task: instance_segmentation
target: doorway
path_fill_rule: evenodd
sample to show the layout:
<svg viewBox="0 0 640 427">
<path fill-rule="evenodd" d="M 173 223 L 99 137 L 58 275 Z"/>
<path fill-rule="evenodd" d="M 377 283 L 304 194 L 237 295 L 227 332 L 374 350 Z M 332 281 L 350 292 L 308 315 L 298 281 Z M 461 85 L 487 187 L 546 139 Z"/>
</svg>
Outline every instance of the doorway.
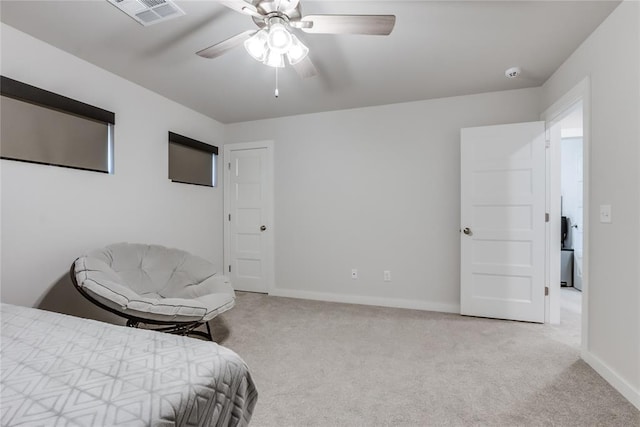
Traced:
<svg viewBox="0 0 640 427">
<path fill-rule="evenodd" d="M 224 194 L 225 217 L 224 232 L 225 264 L 226 272 L 236 290 L 265 293 L 272 289 L 274 274 L 273 240 L 274 232 L 273 209 L 273 144 L 269 141 L 263 142 L 228 144 L 224 146 L 225 179 Z"/>
<path fill-rule="evenodd" d="M 549 289 L 549 296 L 546 302 L 546 322 L 557 325 L 575 328 L 579 344 L 583 353 L 588 347 L 588 302 L 589 242 L 588 217 L 589 191 L 590 91 L 590 82 L 588 76 L 542 113 L 541 118 L 545 121 L 547 145 L 547 211 L 550 217 L 547 227 L 547 277 Z M 565 224 L 567 237 L 563 231 L 562 216 L 571 217 Z M 565 164 L 563 168 L 562 154 L 564 150 Z M 565 251 L 561 250 L 564 242 Z M 563 189 L 563 174 L 565 179 Z M 562 286 L 563 280 L 566 286 Z"/>
<path fill-rule="evenodd" d="M 584 192 L 583 165 L 584 155 L 583 106 L 582 102 L 578 102 L 560 121 L 560 183 L 561 205 L 561 242 L 560 281 L 561 285 L 560 298 L 560 325 L 570 329 L 578 336 L 580 335 L 582 310 L 583 254 L 584 227 L 583 214 L 583 196 Z"/>
</svg>

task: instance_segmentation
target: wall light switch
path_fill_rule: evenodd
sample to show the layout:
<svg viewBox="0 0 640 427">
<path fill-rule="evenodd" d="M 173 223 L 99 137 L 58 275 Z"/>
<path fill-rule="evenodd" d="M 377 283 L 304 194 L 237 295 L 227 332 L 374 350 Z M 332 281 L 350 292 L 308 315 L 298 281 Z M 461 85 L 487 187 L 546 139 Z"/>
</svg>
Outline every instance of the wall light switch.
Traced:
<svg viewBox="0 0 640 427">
<path fill-rule="evenodd" d="M 612 222 L 612 218 L 611 205 L 600 205 L 600 222 L 603 223 L 610 223 Z"/>
<path fill-rule="evenodd" d="M 384 281 L 386 282 L 390 282 L 391 280 L 391 272 L 389 270 L 385 270 L 383 273 Z"/>
<path fill-rule="evenodd" d="M 356 279 L 358 278 L 358 274 L 357 269 L 352 269 L 351 274 L 352 279 Z"/>
</svg>

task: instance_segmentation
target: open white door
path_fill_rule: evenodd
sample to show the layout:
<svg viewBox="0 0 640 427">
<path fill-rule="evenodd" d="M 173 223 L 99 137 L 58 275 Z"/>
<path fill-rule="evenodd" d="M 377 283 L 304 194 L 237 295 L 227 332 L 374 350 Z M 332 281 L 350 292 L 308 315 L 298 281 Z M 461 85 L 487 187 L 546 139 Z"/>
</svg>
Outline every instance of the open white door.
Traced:
<svg viewBox="0 0 640 427">
<path fill-rule="evenodd" d="M 514 124 L 461 129 L 461 314 L 475 316 L 544 323 L 545 297 L 545 155 L 544 122 Z"/>
<path fill-rule="evenodd" d="M 234 289 L 238 290 L 267 293 L 270 289 L 273 281 L 273 190 L 272 145 L 269 141 L 262 143 L 225 144 L 225 161 L 226 165 L 225 182 L 225 208 L 227 217 L 225 227 L 225 257 L 227 264 L 227 271 Z"/>
</svg>

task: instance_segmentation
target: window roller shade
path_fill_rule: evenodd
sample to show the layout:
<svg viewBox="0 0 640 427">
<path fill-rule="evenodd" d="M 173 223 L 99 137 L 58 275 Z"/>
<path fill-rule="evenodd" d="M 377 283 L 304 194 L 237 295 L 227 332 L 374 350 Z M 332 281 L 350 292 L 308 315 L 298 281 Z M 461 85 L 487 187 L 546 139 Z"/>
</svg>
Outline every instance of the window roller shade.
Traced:
<svg viewBox="0 0 640 427">
<path fill-rule="evenodd" d="M 88 119 L 109 124 L 115 124 L 115 114 L 111 112 L 67 97 L 14 80 L 4 76 L 0 76 L 0 94 L 7 97 L 24 101 L 47 108 L 54 109 Z"/>
<path fill-rule="evenodd" d="M 213 166 L 214 157 L 218 152 L 218 148 L 214 146 L 173 133 L 169 131 L 169 179 L 176 182 L 208 186 L 214 186 L 214 181 L 213 176 L 214 170 Z"/>
<path fill-rule="evenodd" d="M 99 108 L 2 76 L 0 82 L 0 109 L 2 113 L 0 117 L 0 158 L 69 167 L 102 172 L 109 172 L 109 126 L 115 123 L 115 114 Z"/>
<path fill-rule="evenodd" d="M 213 158 L 212 154 L 175 143 L 169 143 L 169 177 L 172 181 L 177 182 L 195 184 L 209 186 L 213 186 L 212 175 L 212 162 Z"/>
<path fill-rule="evenodd" d="M 202 151 L 218 155 L 218 147 L 211 145 L 177 134 L 173 132 L 169 132 L 169 140 L 170 142 L 186 146 Z"/>
<path fill-rule="evenodd" d="M 107 124 L 86 119 L 2 96 L 0 100 L 0 110 L 2 114 L 0 125 L 0 153 L 2 158 L 63 166 L 103 172 L 109 172 L 108 144 L 109 132 Z"/>
</svg>

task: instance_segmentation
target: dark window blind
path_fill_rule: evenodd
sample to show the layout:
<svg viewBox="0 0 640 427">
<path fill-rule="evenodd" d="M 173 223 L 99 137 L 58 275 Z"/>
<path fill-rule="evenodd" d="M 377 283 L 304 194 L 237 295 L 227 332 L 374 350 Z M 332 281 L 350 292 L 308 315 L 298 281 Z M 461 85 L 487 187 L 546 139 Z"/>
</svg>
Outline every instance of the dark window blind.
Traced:
<svg viewBox="0 0 640 427">
<path fill-rule="evenodd" d="M 169 179 L 176 182 L 208 186 L 215 186 L 214 175 L 214 157 L 218 152 L 218 148 L 171 132 L 169 132 Z"/>
<path fill-rule="evenodd" d="M 115 115 L 109 112 L 2 76 L 0 104 L 0 158 L 54 165 L 109 173 L 110 125 L 115 122 Z"/>
</svg>

